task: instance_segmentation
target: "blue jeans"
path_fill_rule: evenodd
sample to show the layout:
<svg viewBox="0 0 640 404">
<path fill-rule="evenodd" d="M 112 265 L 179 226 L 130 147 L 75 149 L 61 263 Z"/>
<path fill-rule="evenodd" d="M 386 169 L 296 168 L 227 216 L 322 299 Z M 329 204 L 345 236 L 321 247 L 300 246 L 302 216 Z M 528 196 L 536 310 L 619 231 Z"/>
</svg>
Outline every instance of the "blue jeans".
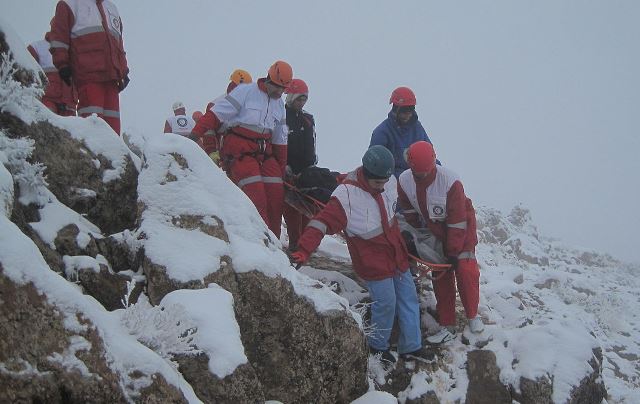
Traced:
<svg viewBox="0 0 640 404">
<path fill-rule="evenodd" d="M 379 350 L 389 350 L 389 341 L 396 314 L 399 322 L 400 334 L 398 344 L 398 353 L 402 354 L 421 349 L 420 311 L 416 289 L 410 271 L 408 270 L 403 273 L 397 272 L 394 277 L 378 281 L 367 281 L 368 290 L 373 303 L 371 309 L 371 324 L 373 328 L 372 334 L 368 336 L 368 343 L 371 348 Z"/>
</svg>

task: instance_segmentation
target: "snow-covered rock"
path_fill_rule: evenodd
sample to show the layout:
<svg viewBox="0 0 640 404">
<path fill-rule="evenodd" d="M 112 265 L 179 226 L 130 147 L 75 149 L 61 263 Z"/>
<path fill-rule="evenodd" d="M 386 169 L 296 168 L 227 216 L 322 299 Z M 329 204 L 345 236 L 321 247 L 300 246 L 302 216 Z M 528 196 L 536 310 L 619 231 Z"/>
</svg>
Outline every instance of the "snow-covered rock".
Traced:
<svg viewBox="0 0 640 404">
<path fill-rule="evenodd" d="M 63 401 L 67 396 L 76 401 L 131 402 L 253 402 L 271 398 L 289 402 L 346 402 L 365 393 L 367 357 L 361 318 L 345 300 L 317 281 L 295 271 L 247 197 L 230 181 L 193 142 L 175 135 L 127 135 L 128 145 L 135 145 L 136 154 L 99 118 L 58 117 L 37 100 L 42 93 L 41 72 L 5 23 L 1 23 L 0 110 L 0 222 L 0 281 L 3 299 L 16 296 L 15 302 L 0 309 L 0 385 L 0 401 Z M 29 379 L 35 377 L 41 382 L 26 388 Z M 96 391 L 101 380 L 105 385 L 103 391 Z M 29 306 L 18 311 L 14 304 Z"/>
</svg>

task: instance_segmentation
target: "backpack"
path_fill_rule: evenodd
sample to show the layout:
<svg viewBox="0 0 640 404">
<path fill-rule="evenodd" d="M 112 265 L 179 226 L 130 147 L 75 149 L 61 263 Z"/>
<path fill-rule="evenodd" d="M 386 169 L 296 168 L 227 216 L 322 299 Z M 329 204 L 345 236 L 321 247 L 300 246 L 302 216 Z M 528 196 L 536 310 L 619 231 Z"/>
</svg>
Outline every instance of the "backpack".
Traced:
<svg viewBox="0 0 640 404">
<path fill-rule="evenodd" d="M 339 173 L 331 171 L 327 168 L 313 166 L 309 166 L 301 171 L 296 182 L 296 187 L 307 195 L 325 204 L 329 201 L 331 195 L 338 185 L 336 177 Z"/>
</svg>

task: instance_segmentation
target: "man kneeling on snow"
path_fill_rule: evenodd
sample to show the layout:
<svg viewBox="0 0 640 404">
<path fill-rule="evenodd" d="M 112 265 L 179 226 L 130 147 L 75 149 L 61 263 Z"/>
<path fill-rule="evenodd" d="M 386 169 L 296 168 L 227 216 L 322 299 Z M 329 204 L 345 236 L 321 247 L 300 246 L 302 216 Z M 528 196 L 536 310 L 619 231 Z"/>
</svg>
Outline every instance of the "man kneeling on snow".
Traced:
<svg viewBox="0 0 640 404">
<path fill-rule="evenodd" d="M 456 282 L 471 332 L 480 333 L 485 328 L 478 314 L 479 294 L 479 270 L 475 255 L 475 247 L 477 243 L 475 212 L 470 199 L 466 197 L 462 183 L 454 172 L 441 166 L 436 166 L 436 155 L 432 144 L 420 140 L 409 147 L 406 156 L 410 168 L 400 175 L 398 181 L 399 204 L 406 221 L 415 228 L 427 227 L 443 245 L 444 253 L 453 270 L 432 282 L 437 302 L 436 306 L 441 327 L 438 333 L 427 338 L 428 342 L 434 344 L 442 343 L 455 338 L 455 316 Z"/>
</svg>

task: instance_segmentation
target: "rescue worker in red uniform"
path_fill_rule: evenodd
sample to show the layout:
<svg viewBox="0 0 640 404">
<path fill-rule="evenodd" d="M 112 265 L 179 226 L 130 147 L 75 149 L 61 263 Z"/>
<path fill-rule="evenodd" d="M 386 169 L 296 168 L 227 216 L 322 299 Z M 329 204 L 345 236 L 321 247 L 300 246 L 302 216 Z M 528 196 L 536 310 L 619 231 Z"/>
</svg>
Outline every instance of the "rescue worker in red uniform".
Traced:
<svg viewBox="0 0 640 404">
<path fill-rule="evenodd" d="M 442 244 L 444 254 L 454 269 L 432 283 L 437 302 L 438 321 L 441 327 L 437 333 L 427 338 L 428 342 L 434 344 L 442 343 L 455 338 L 455 316 L 456 284 L 472 332 L 477 333 L 482 332 L 484 328 L 482 320 L 478 315 L 479 293 L 479 270 L 475 255 L 475 248 L 477 241 L 475 212 L 471 201 L 465 194 L 463 186 L 457 174 L 447 168 L 436 165 L 436 155 L 431 143 L 420 141 L 413 144 L 408 148 L 406 160 L 410 168 L 400 175 L 398 183 L 399 206 L 408 223 L 416 228 L 427 227 Z"/>
<path fill-rule="evenodd" d="M 69 86 L 75 85 L 79 95 L 78 114 L 84 118 L 94 113 L 106 121 L 119 136 L 120 132 L 120 120 L 119 93 L 129 84 L 128 69 L 122 36 L 122 22 L 115 4 L 109 0 L 62 0 L 57 3 L 55 14 L 51 22 L 51 30 L 45 35 L 50 44 L 53 63 L 56 67 L 62 80 Z"/>
<path fill-rule="evenodd" d="M 270 67 L 267 77 L 259 79 L 256 83 L 238 85 L 225 97 L 216 101 L 214 105 L 200 118 L 190 137 L 197 141 L 209 128 L 222 135 L 221 158 L 222 167 L 233 182 L 247 194 L 271 231 L 279 238 L 280 234 L 284 199 L 283 177 L 287 159 L 287 131 L 284 104 L 281 98 L 286 87 L 290 85 L 293 75 L 292 67 L 284 61 L 277 61 Z"/>
<path fill-rule="evenodd" d="M 191 132 L 195 125 L 195 122 L 193 118 L 186 115 L 186 109 L 184 105 L 181 101 L 177 101 L 173 104 L 172 108 L 174 112 L 174 116 L 169 117 L 165 122 L 164 133 L 172 133 L 177 134 L 183 136 L 188 136 Z"/>
<path fill-rule="evenodd" d="M 305 169 L 317 163 L 316 149 L 315 145 L 316 141 L 315 124 L 313 116 L 302 109 L 308 99 L 308 87 L 302 79 L 293 79 L 291 84 L 286 91 L 287 95 L 285 100 L 286 122 L 289 129 L 288 135 L 287 162 L 286 172 L 288 181 L 293 184 L 297 176 Z M 294 250 L 302 231 L 309 221 L 308 218 L 286 203 L 283 212 L 287 230 L 290 250 Z"/>
<path fill-rule="evenodd" d="M 389 351 L 389 340 L 396 316 L 399 326 L 398 354 L 408 360 L 416 356 L 427 359 L 430 355 L 422 350 L 419 303 L 415 286 L 409 267 L 408 254 L 395 214 L 397 199 L 397 181 L 394 175 L 395 162 L 392 153 L 382 145 L 376 145 L 369 148 L 362 158 L 363 165 L 347 175 L 346 179 L 336 188 L 325 208 L 309 222 L 300 239 L 297 250 L 291 254 L 292 260 L 299 264 L 306 262 L 313 251 L 317 248 L 325 234 L 333 234 L 344 231 L 354 271 L 365 280 L 372 301 L 371 320 L 373 331 L 367 338 L 371 354 L 380 354 L 383 360 L 395 363 L 395 358 Z"/>
<path fill-rule="evenodd" d="M 53 64 L 49 43 L 45 40 L 32 42 L 27 48 L 30 53 L 42 68 L 46 75 L 48 81 L 42 99 L 42 103 L 53 112 L 62 116 L 75 116 L 78 96 L 75 87 L 66 85 L 59 76 L 57 68 Z"/>
<path fill-rule="evenodd" d="M 199 144 L 216 164 L 219 164 L 220 159 L 219 148 L 219 144 L 220 138 L 213 128 L 207 128 L 202 137 L 198 142 Z M 216 101 L 225 97 L 236 87 L 240 84 L 247 84 L 252 83 L 252 77 L 248 72 L 242 69 L 236 69 L 231 73 L 229 80 L 230 80 L 225 93 L 217 98 L 213 101 L 209 102 L 205 110 L 206 111 L 212 108 Z M 193 119 L 197 122 L 200 119 Z"/>
</svg>

